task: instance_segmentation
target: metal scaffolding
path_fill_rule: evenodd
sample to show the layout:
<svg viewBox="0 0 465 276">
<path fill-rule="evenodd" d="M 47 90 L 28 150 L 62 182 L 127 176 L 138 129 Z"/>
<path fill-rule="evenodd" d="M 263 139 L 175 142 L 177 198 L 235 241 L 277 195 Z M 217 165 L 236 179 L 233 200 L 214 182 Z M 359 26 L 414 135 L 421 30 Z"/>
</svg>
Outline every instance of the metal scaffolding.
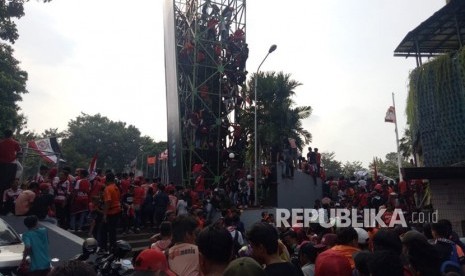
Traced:
<svg viewBox="0 0 465 276">
<path fill-rule="evenodd" d="M 193 184 L 195 176 L 192 171 L 195 164 L 204 164 L 203 169 L 206 173 L 206 179 L 210 184 L 217 185 L 221 180 L 226 167 L 230 165 L 231 152 L 237 159 L 240 148 L 244 143 L 239 141 L 240 126 L 235 124 L 238 109 L 244 104 L 244 96 L 241 89 L 245 87 L 246 75 L 245 66 L 248 55 L 248 48 L 246 42 L 246 13 L 245 0 L 174 0 L 174 9 L 178 106 L 177 111 L 180 122 L 182 181 L 182 185 L 189 186 Z M 176 112 L 173 107 L 168 107 L 168 112 Z"/>
</svg>

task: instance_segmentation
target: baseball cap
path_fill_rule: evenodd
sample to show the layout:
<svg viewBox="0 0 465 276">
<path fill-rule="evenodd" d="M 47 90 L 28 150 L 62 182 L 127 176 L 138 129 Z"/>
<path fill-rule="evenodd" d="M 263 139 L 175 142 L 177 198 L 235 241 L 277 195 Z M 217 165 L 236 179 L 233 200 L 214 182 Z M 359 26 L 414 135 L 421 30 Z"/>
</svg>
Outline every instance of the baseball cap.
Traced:
<svg viewBox="0 0 465 276">
<path fill-rule="evenodd" d="M 369 239 L 369 237 L 368 233 L 365 229 L 356 227 L 353 228 L 356 230 L 358 237 L 358 243 L 361 244 L 367 244 Z"/>
<path fill-rule="evenodd" d="M 264 270 L 260 265 L 260 264 L 253 259 L 249 257 L 242 257 L 237 259 L 236 259 L 229 263 L 229 264 L 223 273 L 223 276 L 265 276 L 266 274 Z"/>
<path fill-rule="evenodd" d="M 336 242 L 337 236 L 336 234 L 329 233 L 324 235 L 323 236 L 320 243 L 314 246 L 317 248 L 321 248 L 330 247 L 334 246 Z"/>
<path fill-rule="evenodd" d="M 426 236 L 419 232 L 415 230 L 411 230 L 405 233 L 401 236 L 400 237 L 402 243 L 408 243 L 414 240 L 419 240 L 425 242 L 427 242 L 427 240 Z"/>
<path fill-rule="evenodd" d="M 149 271 L 156 272 L 163 271 L 166 275 L 171 276 L 177 275 L 169 269 L 167 260 L 164 253 L 157 249 L 144 249 L 137 257 L 133 268 L 137 271 Z"/>
</svg>

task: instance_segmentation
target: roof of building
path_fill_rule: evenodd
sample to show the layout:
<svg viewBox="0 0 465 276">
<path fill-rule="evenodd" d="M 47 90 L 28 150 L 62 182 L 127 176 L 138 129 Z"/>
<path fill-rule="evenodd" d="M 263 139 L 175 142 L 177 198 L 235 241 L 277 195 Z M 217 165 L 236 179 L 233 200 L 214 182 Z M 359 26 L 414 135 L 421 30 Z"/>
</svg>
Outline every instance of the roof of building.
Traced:
<svg viewBox="0 0 465 276">
<path fill-rule="evenodd" d="M 404 179 L 410 180 L 413 179 L 465 179 L 465 166 L 455 167 L 423 167 L 401 168 L 401 171 Z"/>
<path fill-rule="evenodd" d="M 451 1 L 421 24 L 413 30 L 408 33 L 394 51 L 394 56 L 412 57 L 428 57 L 440 55 L 446 53 L 457 52 L 465 43 L 465 0 L 451 0 Z"/>
</svg>

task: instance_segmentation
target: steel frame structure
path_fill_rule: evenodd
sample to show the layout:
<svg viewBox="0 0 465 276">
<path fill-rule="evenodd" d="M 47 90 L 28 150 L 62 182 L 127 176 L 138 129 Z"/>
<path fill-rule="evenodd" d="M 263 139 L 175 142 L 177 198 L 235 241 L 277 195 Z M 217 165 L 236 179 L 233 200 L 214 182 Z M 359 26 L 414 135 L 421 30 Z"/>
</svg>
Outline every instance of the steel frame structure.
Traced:
<svg viewBox="0 0 465 276">
<path fill-rule="evenodd" d="M 210 184 L 219 185 L 226 168 L 230 162 L 231 153 L 238 157 L 238 143 L 234 136 L 234 126 L 236 111 L 244 104 L 242 89 L 245 85 L 246 77 L 245 65 L 248 55 L 248 48 L 245 42 L 246 26 L 246 13 L 245 0 L 174 0 L 174 10 L 175 30 L 178 107 L 181 132 L 181 148 L 182 186 L 192 186 L 196 177 L 192 172 L 194 164 L 208 164 L 203 168 L 206 172 L 206 179 Z"/>
</svg>

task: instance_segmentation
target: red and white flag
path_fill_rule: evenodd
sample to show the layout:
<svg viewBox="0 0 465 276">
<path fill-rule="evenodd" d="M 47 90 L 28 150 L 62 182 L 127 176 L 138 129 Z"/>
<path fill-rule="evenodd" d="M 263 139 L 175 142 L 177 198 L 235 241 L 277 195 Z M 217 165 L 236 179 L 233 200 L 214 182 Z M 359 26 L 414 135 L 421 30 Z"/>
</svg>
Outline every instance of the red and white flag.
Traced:
<svg viewBox="0 0 465 276">
<path fill-rule="evenodd" d="M 160 153 L 159 161 L 160 160 L 167 160 L 168 158 L 168 150 L 167 148 L 164 152 Z"/>
<path fill-rule="evenodd" d="M 28 142 L 28 146 L 38 152 L 41 157 L 47 162 L 56 164 L 58 162 L 61 155 L 61 151 L 57 141 L 56 137 L 50 137 L 52 138 L 48 138 L 31 141 Z"/>
<path fill-rule="evenodd" d="M 89 165 L 88 171 L 90 175 L 91 175 L 96 172 L 97 164 L 98 154 L 96 153 L 93 157 Z"/>
<path fill-rule="evenodd" d="M 396 123 L 396 119 L 395 108 L 394 106 L 390 106 L 387 111 L 386 114 L 385 118 L 385 122 L 387 122 Z"/>
</svg>

